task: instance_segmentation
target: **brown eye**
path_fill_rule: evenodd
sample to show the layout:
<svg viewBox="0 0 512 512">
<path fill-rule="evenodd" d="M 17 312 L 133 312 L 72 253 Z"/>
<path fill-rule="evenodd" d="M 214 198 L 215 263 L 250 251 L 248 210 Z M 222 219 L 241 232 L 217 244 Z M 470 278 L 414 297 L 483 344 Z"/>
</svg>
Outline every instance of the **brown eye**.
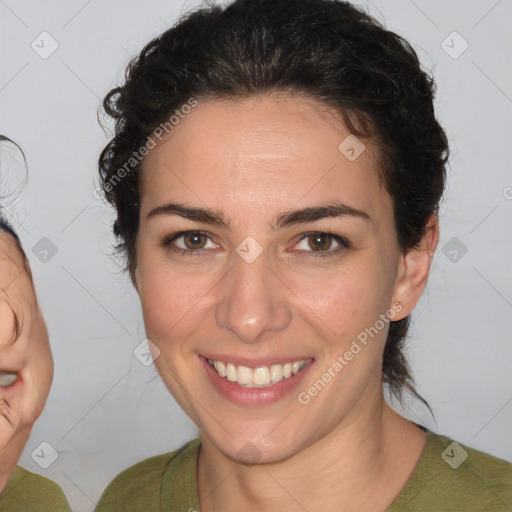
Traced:
<svg viewBox="0 0 512 512">
<path fill-rule="evenodd" d="M 204 232 L 198 231 L 181 231 L 183 232 L 174 233 L 161 240 L 161 245 L 167 249 L 185 255 L 198 255 L 207 251 L 215 246 L 210 235 Z M 207 245 L 209 242 L 210 246 Z"/>
<path fill-rule="evenodd" d="M 330 249 L 332 242 L 332 236 L 326 233 L 316 233 L 308 236 L 308 241 L 309 247 L 315 251 L 322 251 Z"/>
<path fill-rule="evenodd" d="M 341 236 L 325 232 L 309 232 L 304 234 L 296 246 L 299 255 L 316 257 L 321 256 L 333 256 L 342 252 L 351 247 L 349 240 Z"/>
<path fill-rule="evenodd" d="M 207 241 L 207 237 L 201 233 L 197 232 L 191 232 L 183 235 L 183 240 L 186 248 L 192 250 L 203 249 Z"/>
</svg>

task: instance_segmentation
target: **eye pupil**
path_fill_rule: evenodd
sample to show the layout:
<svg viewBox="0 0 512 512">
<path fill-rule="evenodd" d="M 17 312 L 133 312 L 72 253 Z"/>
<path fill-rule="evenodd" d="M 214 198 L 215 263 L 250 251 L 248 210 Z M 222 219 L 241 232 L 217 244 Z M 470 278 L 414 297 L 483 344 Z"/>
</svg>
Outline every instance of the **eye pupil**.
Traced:
<svg viewBox="0 0 512 512">
<path fill-rule="evenodd" d="M 331 240 L 330 235 L 326 234 L 317 233 L 317 234 L 310 235 L 308 240 L 311 248 L 316 251 L 321 250 L 325 250 L 329 249 L 331 244 Z"/>
<path fill-rule="evenodd" d="M 203 242 L 202 246 L 201 244 L 201 237 L 204 236 L 200 233 L 189 233 L 184 236 L 185 245 L 186 245 L 188 249 L 200 249 L 204 247 L 204 239 Z"/>
</svg>

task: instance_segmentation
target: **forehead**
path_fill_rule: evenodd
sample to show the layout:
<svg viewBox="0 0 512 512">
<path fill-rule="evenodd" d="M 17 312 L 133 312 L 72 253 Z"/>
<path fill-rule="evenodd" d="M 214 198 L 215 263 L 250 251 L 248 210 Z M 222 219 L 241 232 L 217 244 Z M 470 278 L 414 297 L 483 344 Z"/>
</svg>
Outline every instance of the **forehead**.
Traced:
<svg viewBox="0 0 512 512">
<path fill-rule="evenodd" d="M 225 209 L 238 204 L 264 210 L 288 208 L 301 201 L 304 206 L 317 202 L 351 200 L 352 206 L 377 214 L 380 208 L 389 208 L 390 202 L 380 185 L 378 149 L 369 141 L 364 140 L 364 150 L 356 159 L 350 160 L 339 146 L 351 135 L 335 110 L 311 98 L 280 93 L 270 95 L 233 100 L 203 99 L 150 151 L 143 164 L 142 189 L 142 209 L 146 210 L 172 200 L 199 202 Z"/>
<path fill-rule="evenodd" d="M 5 231 L 0 230 L 0 295 L 6 294 L 11 298 L 22 299 L 23 303 L 32 301 L 34 296 L 32 281 L 27 269 L 25 261 L 17 242 L 12 235 Z"/>
<path fill-rule="evenodd" d="M 19 267 L 21 269 L 24 265 L 24 259 L 17 242 L 13 236 L 8 232 L 0 229 L 0 263 L 1 261 L 0 269 L 15 267 Z"/>
</svg>

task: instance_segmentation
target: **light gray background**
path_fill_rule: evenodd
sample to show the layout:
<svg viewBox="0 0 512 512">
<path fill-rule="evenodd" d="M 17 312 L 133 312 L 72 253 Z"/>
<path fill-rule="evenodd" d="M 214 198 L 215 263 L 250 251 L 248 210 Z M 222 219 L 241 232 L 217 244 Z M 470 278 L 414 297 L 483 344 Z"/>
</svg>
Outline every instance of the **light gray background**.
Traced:
<svg viewBox="0 0 512 512">
<path fill-rule="evenodd" d="M 22 466 L 60 482 L 75 511 L 91 511 L 103 488 L 119 471 L 144 458 L 174 449 L 196 436 L 195 428 L 164 388 L 154 368 L 143 366 L 133 355 L 134 348 L 145 338 L 138 299 L 129 281 L 111 255 L 111 211 L 94 196 L 97 156 L 108 139 L 95 118 L 100 99 L 122 76 L 126 63 L 153 37 L 175 21 L 179 13 L 201 2 L 64 0 L 49 2 L 0 0 L 0 131 L 17 141 L 26 151 L 30 177 L 22 195 L 8 209 L 19 219 L 18 231 L 30 256 L 40 301 L 48 324 L 56 367 L 53 387 L 45 410 L 34 429 L 21 459 Z M 510 169 L 510 136 L 512 125 L 511 31 L 512 4 L 511 0 L 381 0 L 364 4 L 389 27 L 410 40 L 427 68 L 433 69 L 438 83 L 437 112 L 450 138 L 452 153 L 448 187 L 441 213 L 441 239 L 427 290 L 415 311 L 409 352 L 419 392 L 432 404 L 437 424 L 424 408 L 414 403 L 408 417 L 470 446 L 512 461 L 512 383 L 510 378 L 512 314 L 512 175 Z M 45 30 L 58 42 L 58 50 L 43 60 L 30 45 Z M 30 455 L 45 441 L 58 452 L 58 458 L 47 470 L 40 467 Z M 57 247 L 57 254 L 43 263 L 31 249 L 45 236 Z M 454 263 L 449 256 L 451 238 L 458 237 L 468 251 Z M 463 40 L 450 34 L 456 30 L 470 46 L 457 58 L 452 57 L 462 49 Z"/>
</svg>

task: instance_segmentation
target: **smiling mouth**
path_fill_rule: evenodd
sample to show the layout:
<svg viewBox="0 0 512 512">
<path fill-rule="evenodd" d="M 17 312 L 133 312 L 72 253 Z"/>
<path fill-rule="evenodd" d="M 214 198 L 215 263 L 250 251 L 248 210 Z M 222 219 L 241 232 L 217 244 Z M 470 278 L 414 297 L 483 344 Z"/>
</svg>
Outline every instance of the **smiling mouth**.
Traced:
<svg viewBox="0 0 512 512">
<path fill-rule="evenodd" d="M 304 368 L 309 360 L 303 360 L 282 364 L 275 364 L 270 366 L 262 366 L 255 368 L 251 368 L 241 365 L 235 365 L 231 363 L 226 363 L 206 358 L 207 362 L 213 367 L 219 376 L 225 378 L 229 381 L 246 388 L 266 388 L 292 377 Z"/>
<path fill-rule="evenodd" d="M 18 373 L 16 372 L 12 372 L 0 370 L 0 388 L 3 388 L 11 386 L 16 381 L 18 377 Z"/>
</svg>

